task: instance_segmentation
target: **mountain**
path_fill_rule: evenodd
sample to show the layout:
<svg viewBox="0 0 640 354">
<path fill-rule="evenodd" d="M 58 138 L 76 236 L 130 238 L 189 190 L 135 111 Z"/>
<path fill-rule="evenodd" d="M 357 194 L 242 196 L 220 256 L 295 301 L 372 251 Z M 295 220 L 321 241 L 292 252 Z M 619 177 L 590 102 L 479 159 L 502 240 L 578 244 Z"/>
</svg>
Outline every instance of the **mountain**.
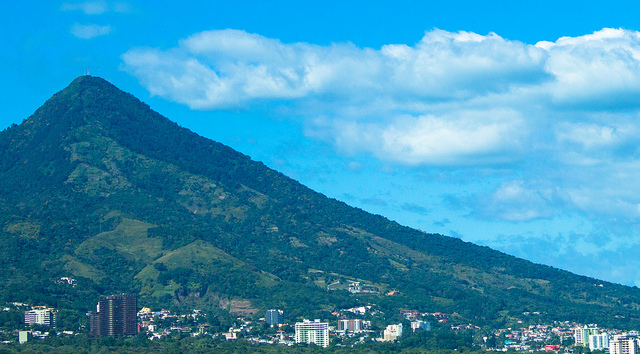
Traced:
<svg viewBox="0 0 640 354">
<path fill-rule="evenodd" d="M 605 282 L 537 264 L 450 237 L 418 231 L 326 197 L 224 145 L 199 136 L 151 110 L 149 106 L 100 78 L 83 75 L 52 97 L 29 118 L 0 132 L 0 270 L 0 301 L 15 301 L 85 311 L 94 307 L 98 295 L 120 292 L 138 292 L 142 306 L 199 308 L 249 315 L 271 308 L 286 309 L 288 318 L 321 315 L 323 310 L 372 304 L 388 318 L 398 315 L 398 309 L 455 313 L 460 319 L 482 325 L 506 323 L 526 312 L 539 312 L 549 319 L 568 320 L 626 328 L 640 325 L 640 289 Z M 356 280 L 375 292 L 352 294 L 345 289 Z M 74 277 L 78 285 L 60 284 L 59 277 Z M 400 293 L 384 295 L 393 289 Z"/>
</svg>

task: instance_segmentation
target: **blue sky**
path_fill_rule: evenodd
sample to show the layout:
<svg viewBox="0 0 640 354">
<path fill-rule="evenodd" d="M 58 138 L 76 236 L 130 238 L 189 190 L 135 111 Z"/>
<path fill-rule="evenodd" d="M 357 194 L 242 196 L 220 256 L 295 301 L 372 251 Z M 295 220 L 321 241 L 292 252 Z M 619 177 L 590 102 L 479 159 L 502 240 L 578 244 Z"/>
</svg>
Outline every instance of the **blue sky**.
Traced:
<svg viewBox="0 0 640 354">
<path fill-rule="evenodd" d="M 226 144 L 328 196 L 421 230 L 453 236 L 537 262 L 617 283 L 640 286 L 640 264 L 636 256 L 640 241 L 640 36 L 639 6 L 631 1 L 514 1 L 384 2 L 304 1 L 190 2 L 104 1 L 28 1 L 2 5 L 0 20 L 1 69 L 0 128 L 19 123 L 50 97 L 87 69 L 137 97 L 167 117 L 204 136 Z"/>
</svg>

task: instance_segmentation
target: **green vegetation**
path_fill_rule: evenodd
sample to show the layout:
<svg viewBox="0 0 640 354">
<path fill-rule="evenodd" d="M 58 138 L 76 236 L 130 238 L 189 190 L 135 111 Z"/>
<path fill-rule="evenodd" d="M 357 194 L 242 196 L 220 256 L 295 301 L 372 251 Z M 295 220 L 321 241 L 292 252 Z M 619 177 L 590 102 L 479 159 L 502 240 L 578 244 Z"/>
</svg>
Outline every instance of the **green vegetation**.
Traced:
<svg viewBox="0 0 640 354">
<path fill-rule="evenodd" d="M 622 329 L 640 325 L 640 290 L 580 276 L 530 262 L 446 236 L 419 232 L 321 195 L 222 144 L 200 137 L 152 111 L 148 106 L 100 78 L 82 76 L 54 96 L 23 123 L 0 132 L 0 266 L 0 302 L 17 301 L 83 313 L 93 308 L 99 295 L 126 292 L 139 293 L 141 305 L 183 309 L 192 307 L 252 316 L 268 308 L 286 308 L 288 318 L 326 318 L 326 310 L 376 304 L 386 320 L 394 319 L 400 309 L 454 313 L 479 326 L 499 326 L 526 311 L 543 311 L 549 320 L 571 320 Z M 349 294 L 343 285 L 355 280 L 373 285 L 383 291 L 398 290 L 397 296 Z M 58 278 L 71 275 L 79 281 L 75 287 L 54 282 Z M 438 338 L 419 338 L 420 343 L 437 343 Z M 343 286 L 328 290 L 338 280 Z"/>
<path fill-rule="evenodd" d="M 355 352 L 388 353 L 396 352 L 423 353 L 427 347 L 420 348 L 410 347 L 411 344 L 417 344 L 408 340 L 399 344 L 385 343 L 387 344 L 375 343 L 360 344 L 354 348 L 334 346 L 324 349 L 314 346 L 299 345 L 292 347 L 277 345 L 260 345 L 241 340 L 228 342 L 220 339 L 214 339 L 206 337 L 190 337 L 182 335 L 176 335 L 170 338 L 157 341 L 150 341 L 142 336 L 131 338 L 113 338 L 93 339 L 85 337 L 79 338 L 56 338 L 19 345 L 6 346 L 0 349 L 0 353 L 22 352 L 27 353 L 87 353 L 91 352 L 110 353 L 268 353 L 351 353 Z M 438 354 L 446 354 L 463 353 L 470 354 L 484 352 L 458 344 L 469 344 L 467 338 L 453 334 L 445 335 L 439 334 L 435 336 L 425 336 L 425 342 L 429 341 L 443 346 L 441 350 L 437 348 L 427 349 L 429 353 Z M 421 341 L 422 337 L 414 336 L 412 341 Z"/>
</svg>

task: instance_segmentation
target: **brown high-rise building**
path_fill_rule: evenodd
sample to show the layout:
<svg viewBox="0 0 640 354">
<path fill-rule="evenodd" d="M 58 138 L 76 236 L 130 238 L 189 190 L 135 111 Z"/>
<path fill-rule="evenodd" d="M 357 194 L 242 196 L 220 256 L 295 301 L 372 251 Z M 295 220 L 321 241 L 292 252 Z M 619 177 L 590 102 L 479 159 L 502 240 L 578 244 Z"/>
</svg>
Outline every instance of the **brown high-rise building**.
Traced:
<svg viewBox="0 0 640 354">
<path fill-rule="evenodd" d="M 135 294 L 120 294 L 100 297 L 97 307 L 97 312 L 89 314 L 90 318 L 90 330 L 92 335 L 102 337 L 109 336 L 113 337 L 120 336 L 129 336 L 137 334 L 137 298 Z"/>
</svg>

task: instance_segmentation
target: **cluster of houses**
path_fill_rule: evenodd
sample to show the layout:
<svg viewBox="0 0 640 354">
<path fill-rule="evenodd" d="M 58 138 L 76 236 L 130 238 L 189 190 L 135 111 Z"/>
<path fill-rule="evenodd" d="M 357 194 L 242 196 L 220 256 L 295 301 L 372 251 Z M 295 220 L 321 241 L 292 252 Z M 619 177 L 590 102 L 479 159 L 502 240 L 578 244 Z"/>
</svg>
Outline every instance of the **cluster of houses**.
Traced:
<svg viewBox="0 0 640 354">
<path fill-rule="evenodd" d="M 137 314 L 139 326 L 138 332 L 145 331 L 149 334 L 148 338 L 152 340 L 161 338 L 176 332 L 183 333 L 188 333 L 192 335 L 201 335 L 207 333 L 209 325 L 205 323 L 199 323 L 203 315 L 202 311 L 193 309 L 190 314 L 182 314 L 180 315 L 174 314 L 167 310 L 153 311 L 149 308 L 144 307 Z M 160 324 L 166 321 L 173 324 L 168 327 L 164 327 Z M 195 324 L 196 330 L 190 324 Z M 180 322 L 182 325 L 175 324 Z"/>
<path fill-rule="evenodd" d="M 611 354 L 636 354 L 640 352 L 640 337 L 637 331 L 625 332 L 617 330 L 608 330 L 600 328 L 594 324 L 584 325 L 566 321 L 552 325 L 531 325 L 527 327 L 518 329 L 507 328 L 494 331 L 494 336 L 503 339 L 502 350 L 506 351 L 510 349 L 521 351 L 541 350 L 558 352 L 566 348 L 564 343 L 570 343 L 570 347 L 579 347 L 588 348 L 590 352 L 597 351 L 607 352 Z M 484 342 L 488 341 L 489 337 L 484 337 Z"/>
<path fill-rule="evenodd" d="M 265 317 L 258 320 L 276 328 L 275 333 L 267 337 L 254 335 L 255 322 L 241 318 L 225 332 L 216 334 L 210 333 L 206 324 L 198 324 L 196 330 L 189 326 L 173 326 L 169 328 L 159 328 L 158 323 L 169 321 L 175 323 L 177 319 L 182 323 L 197 323 L 202 313 L 195 309 L 191 314 L 177 315 L 165 310 L 154 312 L 147 308 L 143 308 L 138 314 L 138 321 L 142 330 L 148 331 L 150 340 L 158 339 L 177 332 L 188 333 L 192 336 L 207 335 L 223 337 L 228 340 L 234 340 L 242 337 L 251 342 L 287 345 L 291 346 L 298 343 L 314 344 L 321 347 L 328 347 L 332 336 L 341 337 L 360 336 L 364 335 L 378 341 L 392 341 L 397 340 L 403 335 L 403 324 L 395 324 L 387 326 L 378 338 L 376 331 L 370 330 L 371 322 L 355 318 L 351 318 L 341 313 L 336 326 L 332 326 L 327 322 L 319 320 L 303 320 L 293 325 L 294 333 L 287 333 L 284 329 L 289 325 L 285 322 L 283 310 L 272 309 L 265 312 Z M 419 320 L 411 322 L 411 330 L 431 330 L 431 323 Z M 370 306 L 343 310 L 344 313 L 364 314 L 371 310 Z"/>
<path fill-rule="evenodd" d="M 347 338 L 356 336 L 363 340 L 367 338 L 376 341 L 395 341 L 400 339 L 406 331 L 430 331 L 432 321 L 446 324 L 449 320 L 448 315 L 443 313 L 423 313 L 413 310 L 403 310 L 399 312 L 404 319 L 410 321 L 411 328 L 404 328 L 402 323 L 387 325 L 382 332 L 372 330 L 371 322 L 356 317 L 377 314 L 371 306 L 361 306 L 332 312 L 337 318 L 337 325 L 330 325 L 328 321 L 314 320 L 303 320 L 292 325 L 286 324 L 283 310 L 272 309 L 265 312 L 265 317 L 258 320 L 259 324 L 247 319 L 240 318 L 224 333 L 212 333 L 201 310 L 193 310 L 187 314 L 174 314 L 167 310 L 153 311 L 146 307 L 134 313 L 137 332 L 147 332 L 149 340 L 155 340 L 178 333 L 194 336 L 208 335 L 213 337 L 218 336 L 228 340 L 242 338 L 257 343 L 281 344 L 290 346 L 299 343 L 314 344 L 321 347 L 328 347 L 332 338 Z M 640 334 L 636 332 L 624 332 L 599 328 L 596 324 L 584 325 L 566 321 L 549 325 L 531 325 L 527 327 L 515 329 L 510 328 L 494 330 L 492 335 L 483 338 L 487 347 L 505 351 L 509 350 L 524 351 L 541 350 L 558 352 L 569 347 L 582 347 L 611 354 L 640 354 Z M 24 323 L 28 325 L 55 326 L 57 310 L 51 307 L 35 306 L 19 303 L 11 303 L 15 307 L 24 309 Z M 46 337 L 49 332 L 30 331 L 19 331 L 19 342 L 23 343 L 31 338 Z M 471 324 L 457 324 L 450 327 L 453 331 L 480 330 L 480 328 Z M 264 331 L 255 331 L 266 326 L 276 329 L 266 336 Z M 73 280 L 63 279 L 66 284 L 73 285 Z M 114 301 L 110 296 L 100 300 Z M 5 307 L 2 311 L 9 311 L 9 307 Z"/>
</svg>

